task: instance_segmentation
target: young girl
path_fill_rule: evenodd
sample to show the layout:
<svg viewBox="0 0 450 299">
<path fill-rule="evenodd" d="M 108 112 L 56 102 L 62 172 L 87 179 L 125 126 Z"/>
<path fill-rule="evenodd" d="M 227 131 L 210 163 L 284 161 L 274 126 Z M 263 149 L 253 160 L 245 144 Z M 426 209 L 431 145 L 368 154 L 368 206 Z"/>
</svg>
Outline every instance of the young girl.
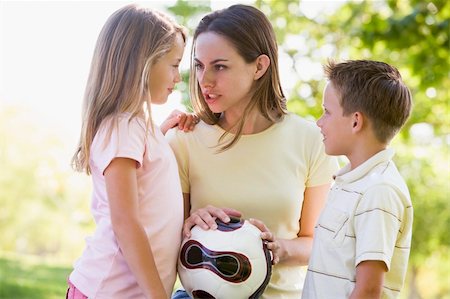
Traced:
<svg viewBox="0 0 450 299">
<path fill-rule="evenodd" d="M 183 54 L 186 36 L 182 28 L 158 12 L 131 5 L 118 10 L 110 17 L 100 33 L 93 58 L 83 106 L 83 121 L 80 142 L 73 159 L 75 168 L 92 175 L 93 187 L 91 210 L 97 226 L 93 236 L 87 239 L 87 245 L 81 257 L 75 264 L 69 280 L 68 298 L 168 298 L 172 291 L 176 276 L 176 263 L 183 219 L 182 197 L 175 158 L 160 129 L 153 124 L 149 115 L 150 103 L 163 104 L 180 78 L 178 67 Z M 173 117 L 164 124 L 164 130 L 179 123 L 181 128 L 189 128 L 193 123 L 193 117 Z"/>
<path fill-rule="evenodd" d="M 287 112 L 285 99 L 279 79 L 277 45 L 273 28 L 264 14 L 256 8 L 243 5 L 235 5 L 223 10 L 210 13 L 201 20 L 194 34 L 191 73 L 191 98 L 195 111 L 203 121 L 196 126 L 194 132 L 170 131 L 170 142 L 178 160 L 185 203 L 185 235 L 189 235 L 190 228 L 196 224 L 205 229 L 216 229 L 215 218 L 229 222 L 229 215 L 260 219 L 251 221 L 261 228 L 263 237 L 274 254 L 274 266 L 271 280 L 262 297 L 267 298 L 300 298 L 303 283 L 301 265 L 307 265 L 311 249 L 313 229 L 319 213 L 324 204 L 333 174 L 337 167 L 336 160 L 325 155 L 321 135 L 315 124 Z M 174 298 L 187 298 L 183 292 L 177 292 Z"/>
</svg>

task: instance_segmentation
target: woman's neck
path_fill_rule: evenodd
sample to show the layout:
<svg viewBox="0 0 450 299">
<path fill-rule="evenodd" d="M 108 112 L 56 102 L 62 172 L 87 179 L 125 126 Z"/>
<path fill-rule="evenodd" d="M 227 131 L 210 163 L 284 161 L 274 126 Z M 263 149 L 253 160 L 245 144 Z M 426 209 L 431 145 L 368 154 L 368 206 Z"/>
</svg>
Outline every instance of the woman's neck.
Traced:
<svg viewBox="0 0 450 299">
<path fill-rule="evenodd" d="M 273 122 L 264 117 L 260 112 L 255 110 L 249 113 L 246 118 L 242 131 L 242 135 L 247 135 L 259 133 L 265 130 L 271 126 Z M 220 127 L 227 131 L 231 133 L 236 133 L 238 128 L 237 126 L 239 122 L 243 116 L 242 113 L 240 114 L 229 112 L 223 112 L 220 118 L 218 123 Z"/>
</svg>

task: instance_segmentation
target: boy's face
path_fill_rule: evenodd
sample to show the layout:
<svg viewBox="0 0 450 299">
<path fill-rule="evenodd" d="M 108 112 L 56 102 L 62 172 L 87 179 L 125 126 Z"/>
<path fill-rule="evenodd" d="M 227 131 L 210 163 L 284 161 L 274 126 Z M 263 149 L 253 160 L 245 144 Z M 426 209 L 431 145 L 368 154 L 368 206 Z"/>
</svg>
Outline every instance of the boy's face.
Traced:
<svg viewBox="0 0 450 299">
<path fill-rule="evenodd" d="M 329 155 L 348 155 L 352 147 L 352 131 L 353 123 L 351 115 L 347 116 L 343 116 L 343 109 L 339 100 L 340 95 L 331 82 L 328 82 L 325 88 L 323 98 L 323 113 L 317 122 L 318 125 L 324 138 L 323 140 L 325 148 L 325 152 Z"/>
</svg>

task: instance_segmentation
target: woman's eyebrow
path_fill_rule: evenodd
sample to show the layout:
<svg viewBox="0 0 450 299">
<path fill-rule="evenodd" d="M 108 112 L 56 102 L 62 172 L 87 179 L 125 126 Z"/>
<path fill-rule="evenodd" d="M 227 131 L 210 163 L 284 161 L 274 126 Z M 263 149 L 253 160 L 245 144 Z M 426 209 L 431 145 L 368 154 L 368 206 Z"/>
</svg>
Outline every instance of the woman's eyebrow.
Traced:
<svg viewBox="0 0 450 299">
<path fill-rule="evenodd" d="M 228 62 L 228 59 L 221 58 L 217 58 L 219 59 L 216 59 L 210 62 L 210 65 L 212 65 L 219 62 Z M 199 59 L 195 58 L 194 57 L 194 61 L 198 63 L 203 64 Z"/>
</svg>

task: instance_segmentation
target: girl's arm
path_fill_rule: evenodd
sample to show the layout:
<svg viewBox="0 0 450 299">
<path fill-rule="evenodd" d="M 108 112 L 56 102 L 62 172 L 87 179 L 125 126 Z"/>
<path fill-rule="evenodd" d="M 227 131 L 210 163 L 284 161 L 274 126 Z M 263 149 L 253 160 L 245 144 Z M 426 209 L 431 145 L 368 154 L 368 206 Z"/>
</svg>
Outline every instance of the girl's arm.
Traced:
<svg viewBox="0 0 450 299">
<path fill-rule="evenodd" d="M 139 220 L 138 213 L 139 208 L 138 203 L 138 190 L 136 172 L 136 161 L 126 158 L 115 158 L 106 169 L 104 173 L 107 193 L 110 205 L 112 227 L 123 255 L 136 279 L 147 298 L 157 299 L 162 298 L 167 299 L 167 295 L 164 288 L 158 273 L 151 248 L 145 231 Z"/>
<path fill-rule="evenodd" d="M 321 211 L 325 204 L 330 186 L 330 184 L 305 188 L 303 205 L 299 222 L 300 222 L 300 230 L 297 238 L 289 240 L 287 239 L 279 239 L 274 236 L 261 221 L 254 219 L 250 221 L 257 226 L 263 231 L 262 238 L 270 242 L 266 245 L 274 252 L 274 263 L 278 263 L 288 265 L 307 265 L 311 253 L 314 230 L 316 223 Z"/>
<path fill-rule="evenodd" d="M 350 299 L 364 299 L 381 298 L 383 284 L 384 280 L 384 276 L 387 269 L 385 264 L 383 261 L 370 260 L 364 261 L 358 264 L 356 268 L 356 283 L 355 288 L 351 294 Z"/>
</svg>

